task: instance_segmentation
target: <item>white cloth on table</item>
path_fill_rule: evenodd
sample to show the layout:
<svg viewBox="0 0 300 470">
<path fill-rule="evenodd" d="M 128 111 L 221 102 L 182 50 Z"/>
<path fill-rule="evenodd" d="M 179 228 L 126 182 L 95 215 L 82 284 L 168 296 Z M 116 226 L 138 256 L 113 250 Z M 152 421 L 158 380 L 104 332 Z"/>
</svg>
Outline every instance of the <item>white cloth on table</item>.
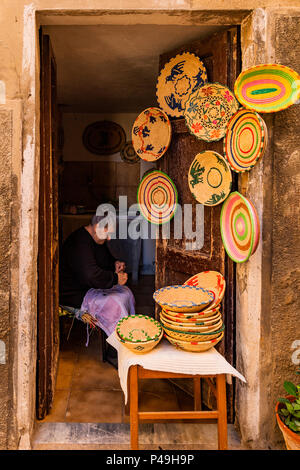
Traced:
<svg viewBox="0 0 300 470">
<path fill-rule="evenodd" d="M 144 368 L 151 370 L 168 372 L 205 375 L 226 374 L 235 376 L 244 382 L 247 380 L 234 368 L 225 359 L 215 348 L 199 353 L 190 352 L 178 349 L 172 345 L 164 338 L 160 342 L 154 349 L 147 353 L 143 354 L 135 354 L 120 343 L 116 336 L 115 331 L 107 338 L 107 342 L 115 348 L 118 352 L 118 370 L 121 387 L 124 393 L 125 399 L 125 403 L 127 403 L 128 394 L 127 389 L 127 377 L 130 366 L 138 364 Z"/>
<path fill-rule="evenodd" d="M 102 329 L 103 329 L 108 336 L 113 332 L 119 320 L 128 315 L 135 315 L 135 300 L 132 292 L 127 286 L 115 285 L 109 289 L 89 289 L 84 298 L 81 306 L 81 310 L 86 311 L 95 318 L 97 319 L 97 325 Z"/>
</svg>

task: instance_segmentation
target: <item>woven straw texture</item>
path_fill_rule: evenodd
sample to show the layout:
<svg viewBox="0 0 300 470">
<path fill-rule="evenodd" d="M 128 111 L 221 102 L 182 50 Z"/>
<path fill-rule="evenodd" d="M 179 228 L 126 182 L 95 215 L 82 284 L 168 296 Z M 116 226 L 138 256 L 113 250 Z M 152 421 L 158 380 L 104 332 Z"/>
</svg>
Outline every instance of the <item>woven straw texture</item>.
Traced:
<svg viewBox="0 0 300 470">
<path fill-rule="evenodd" d="M 209 308 L 214 308 L 218 306 L 221 302 L 224 296 L 226 286 L 226 282 L 224 276 L 220 273 L 216 271 L 205 271 L 197 274 L 188 279 L 183 285 L 190 285 L 203 288 L 209 290 L 213 292 L 215 297 L 213 302 Z"/>
<path fill-rule="evenodd" d="M 197 287 L 189 286 L 176 285 L 162 288 L 156 291 L 153 296 L 154 300 L 162 307 L 167 307 L 175 311 L 194 312 L 203 309 L 207 306 L 211 304 L 214 299 L 213 293 L 201 288 Z"/>
<path fill-rule="evenodd" d="M 217 83 L 208 83 L 191 93 L 185 107 L 184 115 L 187 126 L 192 134 L 200 140 L 211 141 L 217 141 L 221 139 L 225 136 L 227 125 L 231 117 L 238 109 L 239 105 L 234 95 L 227 87 Z"/>
<path fill-rule="evenodd" d="M 223 202 L 231 191 L 232 181 L 232 177 L 230 168 L 227 162 L 221 155 L 214 151 L 206 150 L 196 155 L 189 169 L 188 176 L 188 180 L 189 188 L 194 198 L 200 203 L 209 206 L 214 206 Z"/>
<path fill-rule="evenodd" d="M 164 325 L 163 324 L 163 328 L 166 334 L 171 337 L 177 339 L 187 341 L 195 341 L 199 342 L 211 340 L 217 338 L 224 329 L 226 327 L 223 325 L 219 329 L 214 332 L 195 332 L 191 333 L 187 332 L 183 332 L 179 330 L 174 330 Z"/>
<path fill-rule="evenodd" d="M 168 148 L 171 140 L 171 125 L 168 117 L 160 108 L 148 108 L 141 113 L 136 119 L 133 125 L 132 132 L 132 141 L 134 149 L 140 158 L 146 161 L 152 162 L 157 160 L 162 157 Z"/>
<path fill-rule="evenodd" d="M 163 330 L 161 330 L 160 336 L 155 339 L 155 340 L 143 342 L 135 343 L 130 341 L 126 341 L 121 338 L 118 334 L 116 331 L 116 336 L 121 343 L 128 349 L 136 354 L 144 354 L 149 352 L 155 347 L 156 347 L 161 340 L 163 336 Z"/>
<path fill-rule="evenodd" d="M 172 344 L 177 347 L 186 351 L 193 352 L 201 352 L 206 351 L 214 347 L 217 343 L 221 341 L 224 335 L 223 331 L 222 334 L 217 338 L 213 340 L 202 342 L 201 343 L 193 342 L 182 341 L 171 337 L 164 333 L 164 337 Z"/>
<path fill-rule="evenodd" d="M 280 111 L 287 108 L 296 102 L 300 96 L 300 75 L 291 68 L 277 64 L 263 64 L 249 68 L 241 73 L 236 80 L 234 87 L 235 94 L 240 103 L 247 108 L 263 113 L 268 113 Z"/>
<path fill-rule="evenodd" d="M 183 113 L 185 106 L 190 94 L 198 88 L 204 85 L 207 81 L 207 73 L 204 65 L 198 57 L 190 53 L 183 53 L 174 57 L 164 66 L 159 75 L 157 83 L 157 90 L 156 92 L 159 105 L 168 115 L 175 117 L 183 117 Z"/>
<path fill-rule="evenodd" d="M 147 316 L 141 315 L 133 315 L 122 318 L 118 323 L 116 327 L 116 331 L 118 336 L 122 339 L 126 341 L 134 343 L 141 342 L 151 341 L 157 339 L 161 334 L 162 329 L 161 324 L 152 318 Z"/>
<path fill-rule="evenodd" d="M 163 308 L 164 315 L 166 315 L 172 320 L 193 321 L 205 319 L 209 319 L 214 316 L 217 315 L 220 310 L 220 306 L 217 307 L 213 309 L 204 309 L 203 311 L 197 312 L 176 312 L 169 309 Z"/>
<path fill-rule="evenodd" d="M 161 317 L 160 316 L 160 320 L 163 326 L 163 328 L 165 327 L 169 328 L 174 331 L 190 334 L 195 333 L 195 334 L 202 333 L 212 333 L 219 330 L 221 328 L 223 324 L 222 319 L 221 319 L 216 323 L 211 325 L 205 326 L 184 326 L 176 324 L 171 324 L 169 323 Z"/>
</svg>

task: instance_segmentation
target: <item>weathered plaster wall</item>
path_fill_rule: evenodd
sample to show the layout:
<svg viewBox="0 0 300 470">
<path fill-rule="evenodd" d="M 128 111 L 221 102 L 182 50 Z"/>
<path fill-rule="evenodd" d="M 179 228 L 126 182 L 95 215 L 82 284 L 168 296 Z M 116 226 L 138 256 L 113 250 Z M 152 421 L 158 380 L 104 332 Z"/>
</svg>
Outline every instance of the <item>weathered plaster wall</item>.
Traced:
<svg viewBox="0 0 300 470">
<path fill-rule="evenodd" d="M 94 24 L 107 23 L 147 23 L 190 24 L 233 24 L 241 21 L 251 9 L 260 8 L 254 15 L 255 32 L 245 25 L 243 50 L 245 59 L 244 66 L 270 59 L 299 68 L 299 54 L 296 50 L 297 22 L 293 7 L 299 6 L 299 0 L 230 0 L 225 4 L 223 0 L 212 0 L 208 12 L 206 0 L 78 0 L 2 0 L 0 8 L 0 102 L 1 106 L 0 127 L 1 228 L 0 232 L 1 286 L 0 340 L 5 342 L 6 364 L 0 364 L 0 448 L 29 448 L 34 421 L 35 401 L 36 305 L 36 280 L 39 164 L 38 138 L 39 120 L 38 44 L 35 29 L 35 14 L 39 10 L 38 19 L 41 24 L 79 24 L 86 20 Z M 299 108 L 295 107 L 276 116 L 274 124 L 274 159 L 271 146 L 262 163 L 240 182 L 242 189 L 257 203 L 262 222 L 262 242 L 258 251 L 247 265 L 238 271 L 239 290 L 237 318 L 238 366 L 248 379 L 248 385 L 237 389 L 238 419 L 245 441 L 258 445 L 263 430 L 263 443 L 272 438 L 274 427 L 273 403 L 285 372 L 292 376 L 290 341 L 294 338 L 296 306 L 291 287 L 299 274 L 296 270 L 297 229 L 294 216 L 300 203 L 291 204 L 297 196 L 289 185 L 290 181 L 296 181 L 297 144 Z M 282 8 L 285 18 L 273 16 L 273 8 Z M 274 187 L 271 191 L 270 174 L 274 163 Z M 272 293 L 270 255 L 273 249 Z M 267 27 L 265 22 L 263 8 L 267 8 Z M 282 192 L 289 201 L 289 206 L 285 206 Z M 287 291 L 287 300 L 283 301 L 281 295 Z M 109 9 L 119 13 L 112 17 Z M 254 38 L 257 47 L 250 43 Z M 275 45 L 274 56 L 271 39 Z M 68 9 L 72 10 L 72 15 L 68 16 Z M 265 54 L 265 43 L 269 51 Z"/>
<path fill-rule="evenodd" d="M 239 190 L 253 201 L 257 207 L 261 223 L 261 239 L 259 248 L 246 264 L 237 267 L 237 365 L 248 381 L 247 385 L 237 383 L 237 421 L 246 444 L 254 448 L 279 448 L 283 446 L 282 437 L 276 423 L 274 411 L 276 398 L 285 393 L 282 386 L 284 380 L 295 380 L 296 367 L 291 358 L 293 351 L 291 347 L 294 341 L 300 339 L 299 293 L 300 276 L 299 209 L 300 196 L 299 187 L 299 158 L 300 154 L 299 105 L 295 105 L 288 109 L 274 114 L 263 116 L 268 128 L 269 142 L 267 151 L 263 158 L 250 173 L 240 177 Z M 282 63 L 300 72 L 299 54 L 300 12 L 295 10 L 288 12 L 256 10 L 243 24 L 242 29 L 243 69 L 261 63 Z"/>
<path fill-rule="evenodd" d="M 274 119 L 273 196 L 272 265 L 271 294 L 272 305 L 271 320 L 272 363 L 272 388 L 270 392 L 270 404 L 274 406 L 277 398 L 284 393 L 283 384 L 284 380 L 296 381 L 295 371 L 297 367 L 292 361 L 293 345 L 294 341 L 300 340 L 300 207 L 300 105 L 298 104 L 275 115 Z M 272 38 L 276 62 L 291 67 L 300 72 L 300 12 L 289 15 L 275 14 L 273 18 Z M 273 415 L 270 433 L 270 440 L 275 443 L 281 436 Z M 300 341 L 297 348 L 300 354 Z"/>
</svg>

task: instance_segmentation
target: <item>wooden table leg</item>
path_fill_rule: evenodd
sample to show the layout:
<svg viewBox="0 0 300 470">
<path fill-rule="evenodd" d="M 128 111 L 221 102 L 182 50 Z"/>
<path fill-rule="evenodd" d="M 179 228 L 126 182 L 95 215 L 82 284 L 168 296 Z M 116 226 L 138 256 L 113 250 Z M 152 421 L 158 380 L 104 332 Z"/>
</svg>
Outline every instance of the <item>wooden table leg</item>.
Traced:
<svg viewBox="0 0 300 470">
<path fill-rule="evenodd" d="M 130 367 L 129 373 L 130 377 L 130 430 L 131 450 L 138 450 L 138 372 L 137 365 L 135 365 Z"/>
<path fill-rule="evenodd" d="M 227 450 L 228 446 L 227 431 L 227 415 L 226 392 L 226 378 L 225 374 L 217 374 L 216 378 L 217 390 L 217 397 L 218 419 L 218 450 Z"/>
<path fill-rule="evenodd" d="M 194 382 L 194 410 L 197 411 L 201 410 L 202 409 L 201 402 L 201 378 L 198 376 L 193 378 Z"/>
</svg>

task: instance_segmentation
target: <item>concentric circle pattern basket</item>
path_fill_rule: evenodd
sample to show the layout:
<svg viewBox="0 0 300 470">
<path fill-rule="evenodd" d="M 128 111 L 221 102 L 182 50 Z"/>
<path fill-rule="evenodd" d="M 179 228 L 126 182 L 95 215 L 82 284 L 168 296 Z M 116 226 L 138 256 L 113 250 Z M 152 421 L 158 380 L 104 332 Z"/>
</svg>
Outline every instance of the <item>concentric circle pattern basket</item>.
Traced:
<svg viewBox="0 0 300 470">
<path fill-rule="evenodd" d="M 206 332 L 215 331 L 222 327 L 223 322 L 222 321 L 221 316 L 219 317 L 215 323 L 204 325 L 206 324 L 199 323 L 195 324 L 193 323 L 187 324 L 171 322 L 167 320 L 161 314 L 160 319 L 162 325 L 171 328 L 175 330 L 179 330 L 183 332 L 189 332 L 187 333 L 198 332 Z"/>
<path fill-rule="evenodd" d="M 200 311 L 212 303 L 214 299 L 214 294 L 208 290 L 198 287 L 186 285 L 176 285 L 172 286 L 167 286 L 156 291 L 153 295 L 154 300 L 162 307 L 166 307 L 176 312 L 196 312 Z"/>
<path fill-rule="evenodd" d="M 131 315 L 121 319 L 116 326 L 116 332 L 118 337 L 122 340 L 133 343 L 147 342 L 150 341 L 157 340 L 160 336 L 162 332 L 162 327 L 160 323 L 153 318 L 143 315 Z"/>
<path fill-rule="evenodd" d="M 203 352 L 208 350 L 217 345 L 222 339 L 224 335 L 223 331 L 220 336 L 217 338 L 212 340 L 200 342 L 194 341 L 184 341 L 177 339 L 175 339 L 171 337 L 166 334 L 164 334 L 165 338 L 173 345 L 177 347 L 186 351 L 193 352 Z"/>
</svg>

